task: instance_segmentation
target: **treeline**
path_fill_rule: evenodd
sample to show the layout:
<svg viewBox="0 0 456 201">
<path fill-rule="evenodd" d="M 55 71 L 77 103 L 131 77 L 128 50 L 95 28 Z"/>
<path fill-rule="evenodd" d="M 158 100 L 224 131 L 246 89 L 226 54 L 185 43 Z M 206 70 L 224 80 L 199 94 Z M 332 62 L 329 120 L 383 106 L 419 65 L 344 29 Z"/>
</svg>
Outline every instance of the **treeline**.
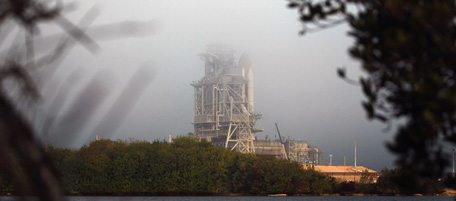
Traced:
<svg viewBox="0 0 456 201">
<path fill-rule="evenodd" d="M 410 175 L 399 169 L 384 169 L 375 184 L 370 174 L 365 172 L 359 183 L 348 182 L 340 183 L 311 169 L 306 171 L 296 162 L 251 154 L 243 154 L 223 148 L 214 147 L 211 143 L 203 141 L 199 142 L 190 137 L 177 137 L 171 144 L 163 141 L 156 141 L 152 142 L 142 141 L 101 140 L 95 141 L 76 150 L 49 146 L 48 153 L 54 166 L 59 173 L 64 188 L 67 194 L 79 195 L 227 195 L 231 194 L 262 195 L 282 193 L 290 195 L 310 195 L 333 194 L 347 195 L 360 194 L 385 195 L 411 195 L 416 194 L 433 195 L 440 194 L 444 191 L 444 187 L 456 187 L 456 181 L 451 175 L 445 179 L 433 178 L 421 178 Z M 7 175 L 0 173 L 0 193 L 15 192 L 13 185 L 5 179 Z M 33 178 L 23 178 L 24 183 Z M 16 167 L 18 163 L 11 165 Z M 20 175 L 20 167 L 17 168 Z"/>
<path fill-rule="evenodd" d="M 344 182 L 336 185 L 335 192 L 342 195 L 351 195 L 355 194 L 376 195 L 389 196 L 402 195 L 413 195 L 417 194 L 428 195 L 441 195 L 444 191 L 445 186 L 449 188 L 454 187 L 454 181 L 451 177 L 441 178 L 435 178 L 412 175 L 407 171 L 399 168 L 395 169 L 388 169 L 386 168 L 382 170 L 380 175 L 375 183 L 373 181 L 372 174 L 366 172 L 362 173 L 361 179 L 359 183 L 351 182 Z"/>
<path fill-rule="evenodd" d="M 304 170 L 298 163 L 269 157 L 234 152 L 227 149 L 214 147 L 208 142 L 199 142 L 189 137 L 177 137 L 171 144 L 163 141 L 148 142 L 144 141 L 120 141 L 104 140 L 94 141 L 88 145 L 76 150 L 64 148 L 49 147 L 48 152 L 55 167 L 60 174 L 65 191 L 69 194 L 103 195 L 221 195 L 233 193 L 253 195 L 263 195 L 279 193 L 285 193 L 289 195 L 306 194 L 319 194 L 330 193 L 334 191 L 335 181 L 313 170 Z M 4 192 L 14 190 L 8 182 L 0 178 L 0 190 Z"/>
</svg>

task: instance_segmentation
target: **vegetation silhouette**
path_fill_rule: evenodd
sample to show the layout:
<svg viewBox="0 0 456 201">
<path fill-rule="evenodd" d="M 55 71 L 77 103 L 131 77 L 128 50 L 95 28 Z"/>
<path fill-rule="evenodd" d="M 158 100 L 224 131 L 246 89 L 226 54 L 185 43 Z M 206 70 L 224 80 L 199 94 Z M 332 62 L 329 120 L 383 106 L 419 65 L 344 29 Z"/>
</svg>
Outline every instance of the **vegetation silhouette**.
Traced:
<svg viewBox="0 0 456 201">
<path fill-rule="evenodd" d="M 77 150 L 65 148 L 49 147 L 48 153 L 54 166 L 59 170 L 59 174 L 63 182 L 63 187 L 68 194 L 99 195 L 221 195 L 234 193 L 256 195 L 265 195 L 279 193 L 285 193 L 290 195 L 301 194 L 315 194 L 331 193 L 335 184 L 334 180 L 311 169 L 305 170 L 296 162 L 269 157 L 233 152 L 228 149 L 215 147 L 211 143 L 204 141 L 199 142 L 191 137 L 180 137 L 173 139 L 173 144 L 162 141 L 147 142 L 143 141 L 116 141 L 101 139 L 84 146 Z M 1 190 L 5 191 L 12 190 L 10 185 L 3 185 Z"/>
<path fill-rule="evenodd" d="M 361 181 L 357 183 L 353 182 L 345 182 L 339 183 L 333 179 L 318 172 L 313 169 L 303 169 L 301 165 L 293 161 L 258 155 L 233 152 L 225 148 L 214 147 L 211 143 L 204 141 L 200 142 L 189 136 L 175 138 L 172 143 L 157 140 L 153 142 L 131 140 L 127 141 L 119 140 L 115 141 L 103 139 L 95 141 L 78 149 L 61 148 L 51 146 L 47 149 L 52 162 L 56 168 L 62 181 L 62 185 L 67 195 L 230 195 L 234 194 L 243 195 L 257 195 L 280 194 L 284 193 L 288 195 L 352 195 L 356 194 L 373 195 L 411 195 L 415 194 L 432 195 L 443 194 L 445 186 L 450 187 L 455 184 L 450 177 L 443 180 L 423 178 L 414 186 L 404 186 L 402 169 L 384 169 L 377 182 L 373 182 L 372 176 L 367 172 L 363 172 Z M 11 182 L 3 179 L 6 175 L 0 173 L 0 193 L 13 193 L 17 192 Z"/>
<path fill-rule="evenodd" d="M 311 1 L 307 0 L 289 0 L 289 7 L 298 11 L 302 23 L 304 27 L 300 33 L 304 34 L 317 31 L 347 22 L 350 29 L 348 33 L 354 40 L 354 44 L 350 48 L 350 55 L 361 62 L 361 67 L 367 75 L 359 78 L 359 83 L 366 98 L 362 104 L 369 119 L 378 120 L 389 124 L 393 121 L 400 122 L 393 141 L 387 144 L 388 149 L 397 155 L 396 163 L 404 170 L 404 180 L 409 184 L 419 184 L 419 177 L 434 178 L 442 176 L 445 168 L 451 158 L 449 154 L 456 142 L 456 67 L 455 47 L 456 41 L 456 6 L 454 1 L 448 0 L 437 1 L 407 0 L 400 1 L 390 0 L 380 1 L 334 0 Z M 344 68 L 339 68 L 338 75 L 353 84 L 353 80 L 348 79 Z"/>
<path fill-rule="evenodd" d="M 75 25 L 63 16 L 62 11 L 75 5 L 65 4 L 60 1 L 20 0 L 5 0 L 0 2 L 0 80 L 2 84 L 0 90 L 0 171 L 5 179 L 15 186 L 17 195 L 31 195 L 47 201 L 63 200 L 63 192 L 60 185 L 60 180 L 36 135 L 36 130 L 45 138 L 56 128 L 66 128 L 59 130 L 59 135 L 67 134 L 61 143 L 65 142 L 80 134 L 80 127 L 92 115 L 93 111 L 80 109 L 86 107 L 96 108 L 100 101 L 95 99 L 104 99 L 99 95 L 91 98 L 87 96 L 94 95 L 94 90 L 105 87 L 107 83 L 97 82 L 91 82 L 81 93 L 83 104 L 74 100 L 72 107 L 73 111 L 62 121 L 54 115 L 60 112 L 65 102 L 69 102 L 68 94 L 74 92 L 71 88 L 81 76 L 80 71 L 76 71 L 70 75 L 68 81 L 72 84 L 67 84 L 59 90 L 51 89 L 54 93 L 48 96 L 41 94 L 43 88 L 60 84 L 55 82 L 55 72 L 58 68 L 71 47 L 78 43 L 94 54 L 101 48 L 86 32 L 90 32 L 97 36 L 103 35 L 105 39 L 109 39 L 127 36 L 145 36 L 155 32 L 151 27 L 150 22 L 143 22 L 129 21 L 93 27 L 89 26 L 97 14 L 94 8 L 86 13 L 79 24 Z M 47 36 L 40 36 L 40 24 L 54 24 L 61 28 L 63 33 Z M 52 103 L 46 114 L 36 114 L 37 109 L 44 101 Z M 135 100 L 121 102 L 128 107 L 135 104 Z M 123 119 L 114 119 L 111 123 L 120 123 Z M 141 84 L 147 85 L 149 80 L 142 80 Z M 129 94 L 138 97 L 141 92 L 137 94 Z M 10 37 L 15 38 L 11 41 L 7 41 Z M 141 71 L 147 76 L 148 71 Z M 132 83 L 137 85 L 140 81 Z M 109 88 L 103 92 L 108 93 Z M 71 122 L 66 119 L 73 118 Z M 124 114 L 129 111 L 123 110 Z"/>
</svg>

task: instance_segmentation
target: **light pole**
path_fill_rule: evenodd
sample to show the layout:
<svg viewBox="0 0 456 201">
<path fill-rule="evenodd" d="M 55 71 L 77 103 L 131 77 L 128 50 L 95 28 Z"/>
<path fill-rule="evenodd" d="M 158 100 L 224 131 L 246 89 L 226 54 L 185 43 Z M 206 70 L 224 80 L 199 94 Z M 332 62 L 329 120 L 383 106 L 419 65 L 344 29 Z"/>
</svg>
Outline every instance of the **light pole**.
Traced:
<svg viewBox="0 0 456 201">
<path fill-rule="evenodd" d="M 332 156 L 334 155 L 330 154 L 329 153 L 330 161 L 329 165 L 332 166 Z"/>
<path fill-rule="evenodd" d="M 453 169 L 452 176 L 454 179 L 455 175 L 455 149 L 453 149 Z"/>
</svg>

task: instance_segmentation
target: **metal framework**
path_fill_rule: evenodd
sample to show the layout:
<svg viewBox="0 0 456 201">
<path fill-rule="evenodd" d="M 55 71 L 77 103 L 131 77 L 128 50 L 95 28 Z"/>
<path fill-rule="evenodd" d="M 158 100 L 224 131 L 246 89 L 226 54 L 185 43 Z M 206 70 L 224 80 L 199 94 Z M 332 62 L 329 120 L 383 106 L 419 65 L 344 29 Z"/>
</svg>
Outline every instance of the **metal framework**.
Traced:
<svg viewBox="0 0 456 201">
<path fill-rule="evenodd" d="M 293 140 L 289 140 L 288 143 L 289 143 L 288 148 L 288 157 L 290 160 L 299 161 L 298 159 L 298 155 L 297 155 L 298 153 L 296 145 L 296 142 Z"/>
<path fill-rule="evenodd" d="M 254 140 L 255 148 L 255 154 L 266 155 L 284 159 L 292 160 L 305 165 L 323 165 L 323 157 L 324 153 L 319 149 L 310 145 L 307 141 L 298 141 L 289 139 L 285 141 L 284 137 L 282 142 L 278 139 L 272 141 L 268 139 L 267 135 L 265 140 Z"/>
<path fill-rule="evenodd" d="M 205 75 L 202 79 L 191 84 L 194 88 L 194 133 L 197 138 L 204 139 L 211 142 L 215 145 L 229 147 L 233 150 L 245 153 L 251 153 L 255 151 L 253 142 L 255 133 L 263 130 L 255 127 L 255 123 L 262 116 L 254 112 L 253 103 L 253 75 L 248 58 L 245 54 L 241 56 L 240 62 L 236 65 L 233 48 L 225 45 L 217 44 L 208 46 L 207 51 L 199 55 L 205 62 Z"/>
<path fill-rule="evenodd" d="M 305 164 L 321 165 L 323 161 L 323 152 L 317 148 L 315 147 L 311 147 L 307 142 L 303 142 L 292 140 L 289 139 L 285 144 L 288 151 L 288 158 L 289 160 L 293 160 L 300 163 Z"/>
</svg>

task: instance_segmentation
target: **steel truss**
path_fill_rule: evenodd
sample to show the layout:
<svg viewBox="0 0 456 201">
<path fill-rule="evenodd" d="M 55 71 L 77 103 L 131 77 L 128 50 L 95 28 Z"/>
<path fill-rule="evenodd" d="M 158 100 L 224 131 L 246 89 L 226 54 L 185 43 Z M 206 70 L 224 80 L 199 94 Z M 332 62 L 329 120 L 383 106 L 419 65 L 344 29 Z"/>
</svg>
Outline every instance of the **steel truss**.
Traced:
<svg viewBox="0 0 456 201">
<path fill-rule="evenodd" d="M 233 51 L 225 46 L 213 47 L 209 48 L 207 52 L 200 55 L 205 62 L 205 75 L 202 79 L 191 84 L 194 88 L 194 121 L 195 137 L 210 141 L 219 146 L 229 147 L 234 150 L 244 153 L 253 153 L 255 149 L 253 144 L 255 131 L 256 133 L 262 130 L 255 128 L 255 123 L 261 116 L 253 112 L 253 106 L 249 105 L 246 94 L 246 86 L 247 82 L 245 77 L 242 73 L 243 69 L 238 66 L 234 61 Z"/>
</svg>

